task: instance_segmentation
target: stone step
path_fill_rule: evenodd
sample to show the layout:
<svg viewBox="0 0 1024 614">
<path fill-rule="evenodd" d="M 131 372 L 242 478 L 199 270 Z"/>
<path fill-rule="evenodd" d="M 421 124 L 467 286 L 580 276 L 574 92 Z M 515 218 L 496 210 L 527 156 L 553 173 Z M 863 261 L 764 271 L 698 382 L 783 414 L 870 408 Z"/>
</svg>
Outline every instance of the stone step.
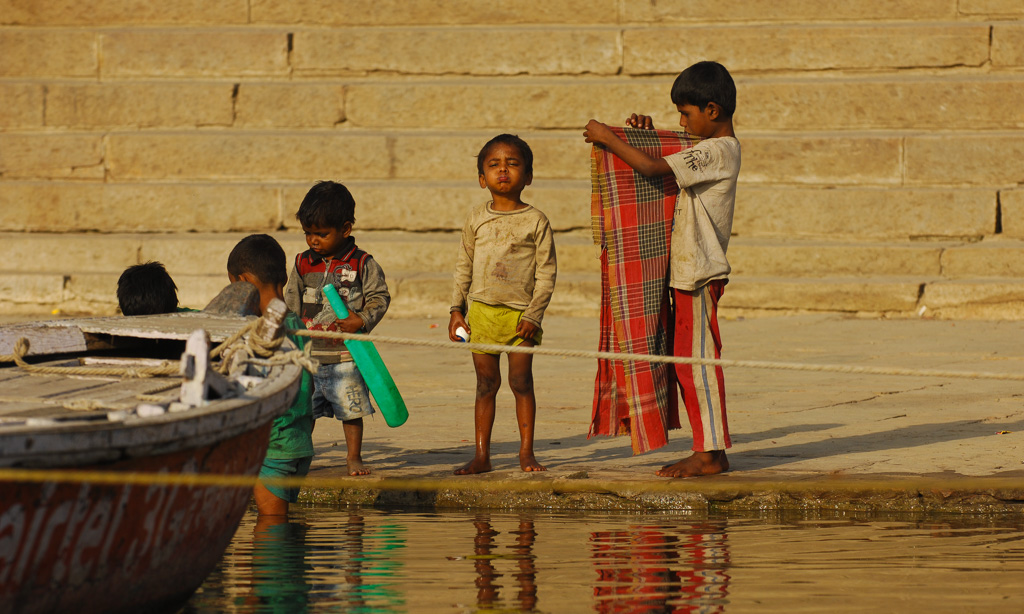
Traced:
<svg viewBox="0 0 1024 614">
<path fill-rule="evenodd" d="M 0 76 L 97 77 L 102 81 L 132 78 L 212 78 L 238 76 L 262 78 L 373 76 L 437 76 L 460 75 L 502 76 L 625 75 L 674 74 L 700 58 L 715 57 L 735 73 L 792 71 L 938 69 L 954 66 L 1020 68 L 1019 24 L 952 20 L 875 23 L 675 24 L 582 25 L 571 23 L 544 26 L 501 24 L 493 26 L 343 27 L 302 26 L 91 28 L 42 27 L 5 29 L 0 35 L 8 52 Z M 479 50 L 498 38 L 515 39 L 520 52 L 480 61 Z M 63 53 L 39 54 L 45 48 L 60 49 Z"/>
<path fill-rule="evenodd" d="M 911 276 L 923 279 L 1024 278 L 1024 240 L 992 239 L 972 242 L 931 241 L 890 242 L 861 242 L 812 239 L 752 238 L 737 236 L 730 241 L 729 256 L 734 276 L 817 278 L 842 277 Z M 81 274 L 85 273 L 118 274 L 128 266 L 153 260 L 164 263 L 172 275 L 224 275 L 229 250 L 248 233 L 108 234 L 0 233 L 0 259 L 8 270 L 35 273 Z M 414 233 L 395 231 L 369 231 L 355 234 L 360 246 L 374 256 L 386 271 L 407 271 L 449 276 L 454 268 L 460 242 L 459 232 Z M 587 231 L 555 233 L 560 274 L 599 273 L 598 250 Z M 271 232 L 290 258 L 307 248 L 302 234 L 294 231 Z M 61 258 L 46 258 L 47 254 L 60 254 Z"/>
<path fill-rule="evenodd" d="M 1017 278 L 961 279 L 951 280 L 893 277 L 839 278 L 791 278 L 749 277 L 737 275 L 730 282 L 721 303 L 724 317 L 755 316 L 812 311 L 900 317 L 922 316 L 952 319 L 1024 319 L 1024 280 Z M 77 274 L 0 272 L 0 313 L 41 315 L 46 313 L 109 314 L 116 312 L 115 290 L 118 273 L 87 273 Z M 451 291 L 451 276 L 393 271 L 388 274 L 393 300 L 390 314 L 394 317 L 435 317 L 447 320 Z M 561 274 L 549 311 L 553 314 L 596 316 L 600 295 L 599 274 Z M 203 307 L 227 282 L 226 275 L 175 275 L 182 306 Z"/>
<path fill-rule="evenodd" d="M 961 318 L 981 313 L 989 317 L 1017 317 L 1015 303 L 1024 300 L 1024 240 L 992 239 L 976 242 L 931 242 L 879 243 L 784 239 L 748 239 L 735 236 L 729 250 L 734 270 L 723 307 L 741 312 L 763 312 L 808 310 L 865 313 L 912 314 L 923 306 L 927 312 Z M 54 309 L 90 313 L 108 313 L 114 310 L 116 281 L 124 267 L 151 260 L 163 261 L 177 284 L 182 305 L 203 306 L 227 283 L 226 262 L 228 252 L 245 233 L 170 235 L 73 235 L 0 233 L 0 257 L 8 266 L 0 275 L 0 312 L 36 312 Z M 358 236 L 361 245 L 373 254 L 385 270 L 395 301 L 395 315 L 423 315 L 445 311 L 451 292 L 451 275 L 458 248 L 457 233 L 368 232 Z M 598 255 L 586 232 L 557 234 L 560 270 L 552 312 L 570 313 L 595 309 L 600 290 Z M 306 248 L 302 236 L 295 232 L 274 232 L 289 256 Z"/>
<path fill-rule="evenodd" d="M 539 77 L 462 76 L 412 77 L 393 76 L 307 77 L 301 80 L 238 75 L 191 79 L 170 74 L 96 82 L 44 74 L 0 75 L 0 97 L 6 104 L 0 127 L 13 130 L 82 130 L 102 132 L 121 130 L 201 130 L 196 136 L 224 136 L 223 132 L 267 129 L 332 132 L 340 139 L 351 131 L 415 132 L 434 129 L 460 137 L 467 131 L 514 132 L 569 130 L 579 134 L 590 117 L 618 125 L 633 111 L 651 115 L 658 128 L 675 129 L 680 118 L 668 95 L 673 79 L 685 63 L 666 62 L 663 75 L 574 75 Z M 1021 111 L 998 104 L 1015 98 L 1024 82 L 1024 53 L 1014 51 L 1021 59 L 993 72 L 901 72 L 886 70 L 868 73 L 780 74 L 776 72 L 737 74 L 737 110 L 734 121 L 741 139 L 757 133 L 877 132 L 907 135 L 927 131 L 995 131 L 1020 129 L 1024 121 Z M 962 109 L 952 124 L 941 100 L 976 99 L 976 107 Z M 143 147 L 153 139 L 143 135 L 132 141 L 128 132 L 113 139 L 124 147 Z M 309 140 L 283 143 L 302 151 L 322 145 L 317 137 Z M 369 143 L 361 157 L 367 157 L 380 146 Z M 320 151 L 332 159 L 344 152 Z M 1017 27 L 1024 42 L 1024 26 Z"/>
<path fill-rule="evenodd" d="M 751 2 L 739 3 L 709 18 L 706 8 L 684 0 L 630 3 L 626 12 L 620 0 L 524 0 L 513 7 L 480 4 L 477 0 L 451 0 L 441 3 L 431 0 L 402 0 L 401 10 L 371 10 L 377 3 L 370 1 L 329 2 L 321 0 L 291 0 L 287 2 L 143 3 L 117 1 L 72 3 L 38 1 L 30 4 L 15 0 L 0 0 L 0 23 L 36 26 L 127 26 L 194 25 L 217 26 L 304 24 L 319 26 L 396 26 L 482 24 L 501 22 L 511 24 L 686 24 L 796 21 L 800 22 L 950 20 L 963 16 L 971 18 L 1021 16 L 1024 10 L 1015 0 L 969 0 L 958 3 L 947 0 L 888 0 L 871 3 L 825 3 L 802 0 L 776 0 L 770 3 Z"/>
<path fill-rule="evenodd" d="M 996 235 L 999 228 L 1007 237 L 1024 238 L 1024 188 L 909 188 L 758 186 L 743 181 L 738 191 L 733 233 L 742 237 L 812 237 L 868 240 L 961 239 Z M 0 192 L 0 232 L 179 232 L 272 231 L 280 228 L 299 229 L 294 213 L 312 182 L 285 184 L 134 183 L 128 184 L 94 184 L 66 181 L 8 181 Z M 460 231 L 469 211 L 483 202 L 487 195 L 473 182 L 427 182 L 397 181 L 346 181 L 356 200 L 356 232 L 400 229 L 408 231 Z M 546 213 L 555 231 L 582 230 L 590 228 L 590 181 L 537 181 L 523 195 Z"/>
</svg>

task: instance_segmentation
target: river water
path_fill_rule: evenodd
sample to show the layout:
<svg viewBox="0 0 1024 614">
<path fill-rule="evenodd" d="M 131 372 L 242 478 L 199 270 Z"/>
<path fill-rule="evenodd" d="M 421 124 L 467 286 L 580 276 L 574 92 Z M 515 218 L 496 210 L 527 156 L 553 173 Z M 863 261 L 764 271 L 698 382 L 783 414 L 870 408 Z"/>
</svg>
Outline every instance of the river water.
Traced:
<svg viewBox="0 0 1024 614">
<path fill-rule="evenodd" d="M 1021 612 L 1024 606 L 1024 517 L 771 513 L 741 516 L 731 515 L 505 512 L 435 513 L 293 506 L 292 518 L 280 524 L 259 522 L 253 513 L 247 514 L 221 563 L 182 611 L 189 613 L 258 612 L 446 613 L 473 612 L 627 613 L 702 612 Z"/>
</svg>

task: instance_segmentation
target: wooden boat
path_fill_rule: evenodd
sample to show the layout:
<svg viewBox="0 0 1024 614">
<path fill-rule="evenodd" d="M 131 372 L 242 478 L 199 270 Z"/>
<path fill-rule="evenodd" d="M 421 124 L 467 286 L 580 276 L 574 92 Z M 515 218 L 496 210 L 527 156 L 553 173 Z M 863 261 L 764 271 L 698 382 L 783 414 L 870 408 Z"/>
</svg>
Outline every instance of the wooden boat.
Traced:
<svg viewBox="0 0 1024 614">
<path fill-rule="evenodd" d="M 85 471 L 173 474 L 257 475 L 266 451 L 271 421 L 287 409 L 298 390 L 301 368 L 293 364 L 263 367 L 258 378 L 236 366 L 234 376 L 220 378 L 202 364 L 208 357 L 192 351 L 208 335 L 214 342 L 227 339 L 253 319 L 209 312 L 128 317 L 94 318 L 0 327 L 0 355 L 11 354 L 18 339 L 28 338 L 33 366 L 142 369 L 156 365 L 180 365 L 189 377 L 132 377 L 100 375 L 30 373 L 7 362 L 0 369 L 0 612 L 156 612 L 177 610 L 202 583 L 227 548 L 250 500 L 251 486 L 212 486 L 110 483 L 2 478 L 3 472 L 15 469 L 58 470 L 72 477 Z"/>
</svg>

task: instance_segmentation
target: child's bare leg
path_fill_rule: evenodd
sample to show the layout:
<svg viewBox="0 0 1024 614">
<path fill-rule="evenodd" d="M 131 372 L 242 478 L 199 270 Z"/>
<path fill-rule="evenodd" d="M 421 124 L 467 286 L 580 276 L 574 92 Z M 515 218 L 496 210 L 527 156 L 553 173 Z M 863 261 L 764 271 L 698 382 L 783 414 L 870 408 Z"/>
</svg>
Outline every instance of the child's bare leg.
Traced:
<svg viewBox="0 0 1024 614">
<path fill-rule="evenodd" d="M 711 450 L 713 451 L 695 452 L 690 456 L 676 463 L 664 466 L 655 473 L 662 477 L 688 477 L 712 475 L 729 471 L 729 464 L 725 450 Z"/>
<path fill-rule="evenodd" d="M 287 501 L 279 498 L 264 486 L 261 482 L 257 482 L 254 487 L 254 498 L 257 505 L 258 513 L 259 517 L 268 516 L 287 516 L 289 505 Z"/>
<path fill-rule="evenodd" d="M 495 416 L 495 403 L 496 395 L 501 383 L 499 365 L 499 356 L 488 354 L 472 354 L 477 378 L 477 385 L 474 412 L 475 438 L 475 456 L 470 462 L 455 470 L 455 475 L 463 475 L 487 472 L 492 470 L 489 454 L 492 429 Z"/>
<path fill-rule="evenodd" d="M 363 436 L 363 421 L 361 417 L 356 419 L 343 421 L 343 429 L 345 437 L 347 449 L 347 468 L 349 476 L 367 475 L 371 473 L 369 469 L 364 466 L 361 456 L 361 447 Z"/>
<path fill-rule="evenodd" d="M 509 383 L 515 398 L 517 418 L 521 440 L 519 455 L 522 470 L 529 472 L 547 470 L 536 460 L 534 452 L 534 442 L 536 403 L 532 372 L 532 355 L 526 354 L 509 353 Z M 533 346 L 531 342 L 524 342 L 522 346 Z"/>
</svg>

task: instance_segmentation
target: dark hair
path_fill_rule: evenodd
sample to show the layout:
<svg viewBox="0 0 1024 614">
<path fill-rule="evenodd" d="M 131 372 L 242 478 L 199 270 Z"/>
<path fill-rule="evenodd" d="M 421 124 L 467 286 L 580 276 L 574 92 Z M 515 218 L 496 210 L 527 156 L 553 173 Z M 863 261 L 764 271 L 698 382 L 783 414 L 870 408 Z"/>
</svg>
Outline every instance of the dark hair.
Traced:
<svg viewBox="0 0 1024 614">
<path fill-rule="evenodd" d="M 121 313 L 126 316 L 168 313 L 176 311 L 178 304 L 177 287 L 163 265 L 158 262 L 148 262 L 128 267 L 119 277 L 116 293 Z"/>
<path fill-rule="evenodd" d="M 251 274 L 264 284 L 287 284 L 287 268 L 285 252 L 278 242 L 271 236 L 264 234 L 253 234 L 242 239 L 232 250 L 228 257 L 227 268 L 229 274 L 238 277 L 245 273 Z"/>
<path fill-rule="evenodd" d="M 483 175 L 483 166 L 485 157 L 489 149 L 496 144 L 505 144 L 516 148 L 523 159 L 524 168 L 527 174 L 533 174 L 533 153 L 528 144 L 516 135 L 506 134 L 497 135 L 491 139 L 482 147 L 477 156 L 477 167 L 479 175 Z"/>
<path fill-rule="evenodd" d="M 331 181 L 319 181 L 307 193 L 299 207 L 296 217 L 303 226 L 313 226 L 340 229 L 346 222 L 354 224 L 354 216 L 355 202 L 349 190 L 342 184 Z"/>
<path fill-rule="evenodd" d="M 703 61 L 692 65 L 679 74 L 672 86 L 671 95 L 672 102 L 677 105 L 691 104 L 704 111 L 709 102 L 715 102 L 721 109 L 725 119 L 732 117 L 736 108 L 736 88 L 733 80 L 727 69 L 719 63 L 711 61 Z"/>
</svg>

